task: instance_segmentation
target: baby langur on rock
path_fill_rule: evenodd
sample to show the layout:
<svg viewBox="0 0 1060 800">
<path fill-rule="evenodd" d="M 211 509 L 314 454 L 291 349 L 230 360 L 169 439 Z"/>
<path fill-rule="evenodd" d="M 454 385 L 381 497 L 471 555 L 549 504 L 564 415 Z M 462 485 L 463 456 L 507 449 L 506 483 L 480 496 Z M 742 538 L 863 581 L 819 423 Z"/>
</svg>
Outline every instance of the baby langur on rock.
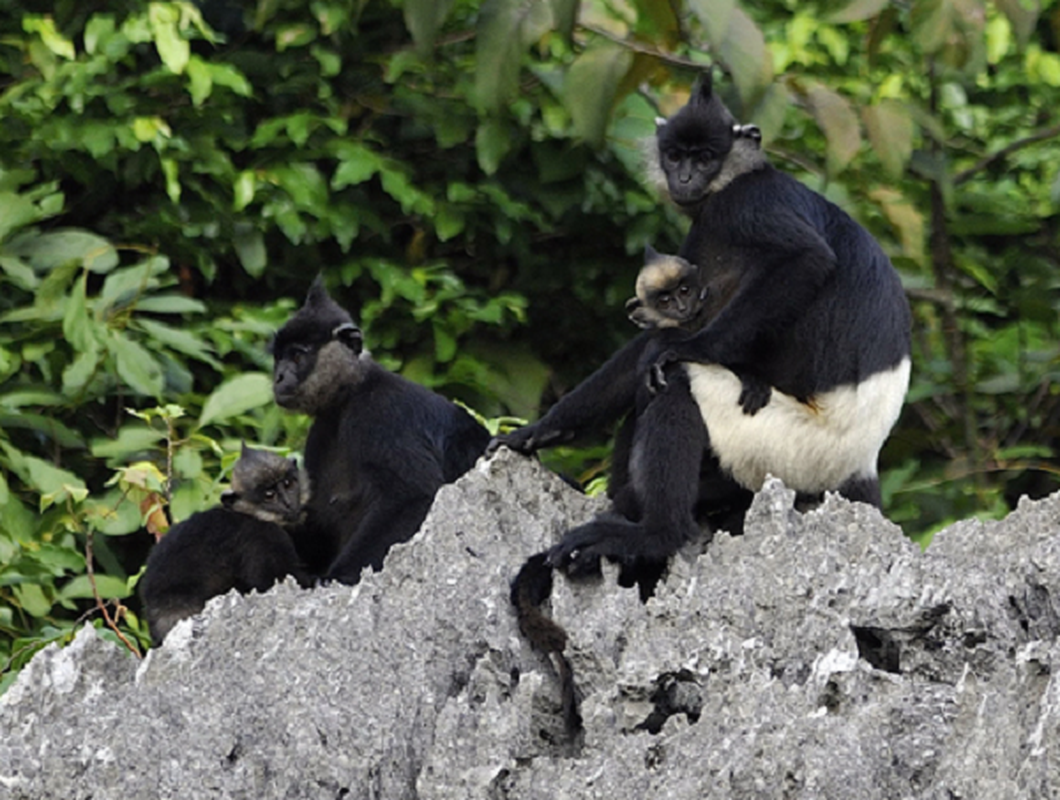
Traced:
<svg viewBox="0 0 1060 800">
<path fill-rule="evenodd" d="M 155 546 L 148 559 L 146 571 L 139 585 L 152 640 L 159 645 L 177 621 L 200 612 L 210 598 L 235 589 L 244 594 L 253 589 L 262 592 L 290 574 L 306 589 L 314 583 L 301 564 L 286 528 L 300 524 L 311 488 L 294 461 L 268 451 L 252 449 L 244 444 L 233 472 L 231 488 L 222 495 L 222 505 L 195 514 L 172 528 Z"/>
</svg>

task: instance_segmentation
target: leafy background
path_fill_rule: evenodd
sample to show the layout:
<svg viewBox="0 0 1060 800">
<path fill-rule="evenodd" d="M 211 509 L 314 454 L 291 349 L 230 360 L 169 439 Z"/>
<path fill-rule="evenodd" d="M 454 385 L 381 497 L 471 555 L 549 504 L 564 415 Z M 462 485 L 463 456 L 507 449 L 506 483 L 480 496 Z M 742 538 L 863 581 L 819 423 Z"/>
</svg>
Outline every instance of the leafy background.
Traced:
<svg viewBox="0 0 1060 800">
<path fill-rule="evenodd" d="M 1058 202 L 1060 198 L 1060 0 L 854 0 L 850 3 L 716 0 L 205 0 L 201 2 L 0 2 L 0 670 L 0 691 L 35 650 L 88 622 L 140 652 L 148 643 L 134 588 L 150 543 L 172 523 L 215 502 L 242 440 L 298 450 L 308 422 L 271 404 L 267 343 L 321 270 L 335 294 L 361 321 L 374 354 L 386 366 L 465 403 L 496 425 L 506 417 L 533 418 L 634 333 L 623 312 L 645 245 L 675 250 L 687 225 L 647 184 L 642 152 L 655 118 L 683 105 L 694 77 L 710 64 L 735 115 L 761 125 L 772 160 L 848 210 L 879 238 L 900 270 L 916 315 L 914 380 L 905 412 L 882 457 L 887 514 L 924 545 L 938 527 L 971 514 L 1001 516 L 1025 493 L 1040 497 L 1058 486 Z M 586 483 L 606 472 L 607 446 L 551 454 L 553 466 Z"/>
</svg>

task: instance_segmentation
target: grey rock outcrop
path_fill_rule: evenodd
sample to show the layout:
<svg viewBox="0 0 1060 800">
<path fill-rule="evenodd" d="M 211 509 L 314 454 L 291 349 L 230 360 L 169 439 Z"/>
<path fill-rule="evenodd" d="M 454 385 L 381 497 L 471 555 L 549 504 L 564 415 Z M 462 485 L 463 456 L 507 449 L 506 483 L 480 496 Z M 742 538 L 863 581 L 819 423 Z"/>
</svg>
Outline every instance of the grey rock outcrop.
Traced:
<svg viewBox="0 0 1060 800">
<path fill-rule="evenodd" d="M 263 595 L 218 597 L 139 664 L 86 628 L 68 648 L 40 652 L 0 701 L 0 798 L 83 800 L 160 798 L 383 798 L 387 800 L 607 798 L 1050 798 L 1060 792 L 1060 496 L 1024 504 L 1002 523 L 963 522 L 939 534 L 925 555 L 873 509 L 833 497 L 809 514 L 793 511 L 793 495 L 773 481 L 756 497 L 742 538 L 719 534 L 701 555 L 694 547 L 675 558 L 668 576 L 648 604 L 615 584 L 615 569 L 586 584 L 557 579 L 550 609 L 572 635 L 569 650 L 582 697 L 585 734 L 570 742 L 562 731 L 557 683 L 550 665 L 521 640 L 507 599 L 508 583 L 521 561 L 600 508 L 530 461 L 504 452 L 441 491 L 421 532 L 356 587 L 333 586 L 305 592 L 289 582 Z"/>
</svg>

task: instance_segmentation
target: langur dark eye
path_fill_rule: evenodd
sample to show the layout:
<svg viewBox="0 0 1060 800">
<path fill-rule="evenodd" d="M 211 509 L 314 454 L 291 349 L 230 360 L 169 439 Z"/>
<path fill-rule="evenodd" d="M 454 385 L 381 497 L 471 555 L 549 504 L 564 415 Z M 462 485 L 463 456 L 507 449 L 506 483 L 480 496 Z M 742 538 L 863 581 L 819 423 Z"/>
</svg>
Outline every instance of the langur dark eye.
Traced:
<svg viewBox="0 0 1060 800">
<path fill-rule="evenodd" d="M 674 150 L 669 150 L 664 153 L 664 158 L 668 165 L 675 165 L 680 163 L 681 159 L 681 154 Z"/>
<path fill-rule="evenodd" d="M 697 155 L 696 161 L 699 165 L 704 166 L 708 164 L 714 160 L 713 154 L 709 152 L 702 152 Z"/>
<path fill-rule="evenodd" d="M 294 484 L 294 479 L 290 477 L 285 477 L 282 482 L 282 486 L 285 488 L 289 488 Z"/>
<path fill-rule="evenodd" d="M 271 500 L 275 499 L 276 495 L 276 490 L 271 488 L 264 491 L 263 495 L 266 500 Z"/>
<path fill-rule="evenodd" d="M 672 302 L 672 298 L 670 294 L 664 294 L 658 296 L 657 303 L 660 308 L 668 308 Z"/>
<path fill-rule="evenodd" d="M 681 285 L 678 290 L 678 293 L 683 297 L 687 297 L 690 292 L 690 287 L 687 285 Z"/>
</svg>

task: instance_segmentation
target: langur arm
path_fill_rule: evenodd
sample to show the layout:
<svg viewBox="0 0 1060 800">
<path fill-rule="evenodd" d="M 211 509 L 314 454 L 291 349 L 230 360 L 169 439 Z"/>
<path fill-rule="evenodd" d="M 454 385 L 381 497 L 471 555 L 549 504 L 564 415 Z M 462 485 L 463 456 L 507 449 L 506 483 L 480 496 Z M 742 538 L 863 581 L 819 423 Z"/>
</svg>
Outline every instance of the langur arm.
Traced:
<svg viewBox="0 0 1060 800">
<path fill-rule="evenodd" d="M 763 335 L 781 332 L 798 319 L 814 301 L 837 267 L 834 253 L 817 231 L 799 215 L 788 210 L 773 214 L 772 228 L 760 219 L 758 224 L 748 225 L 742 236 L 734 237 L 736 244 L 746 249 L 748 257 L 757 256 L 758 260 L 746 269 L 731 300 L 701 331 L 685 340 L 672 343 L 654 361 L 648 383 L 658 383 L 666 364 L 676 361 L 720 364 L 729 367 L 750 361 L 753 349 Z"/>
<path fill-rule="evenodd" d="M 525 455 L 540 449 L 571 441 L 582 434 L 600 430 L 612 423 L 634 407 L 637 390 L 640 385 L 640 361 L 652 339 L 652 334 L 646 333 L 640 335 L 622 348 L 600 368 L 556 403 L 540 420 L 510 433 L 495 437 L 487 451 L 493 452 L 503 444 Z"/>
</svg>

